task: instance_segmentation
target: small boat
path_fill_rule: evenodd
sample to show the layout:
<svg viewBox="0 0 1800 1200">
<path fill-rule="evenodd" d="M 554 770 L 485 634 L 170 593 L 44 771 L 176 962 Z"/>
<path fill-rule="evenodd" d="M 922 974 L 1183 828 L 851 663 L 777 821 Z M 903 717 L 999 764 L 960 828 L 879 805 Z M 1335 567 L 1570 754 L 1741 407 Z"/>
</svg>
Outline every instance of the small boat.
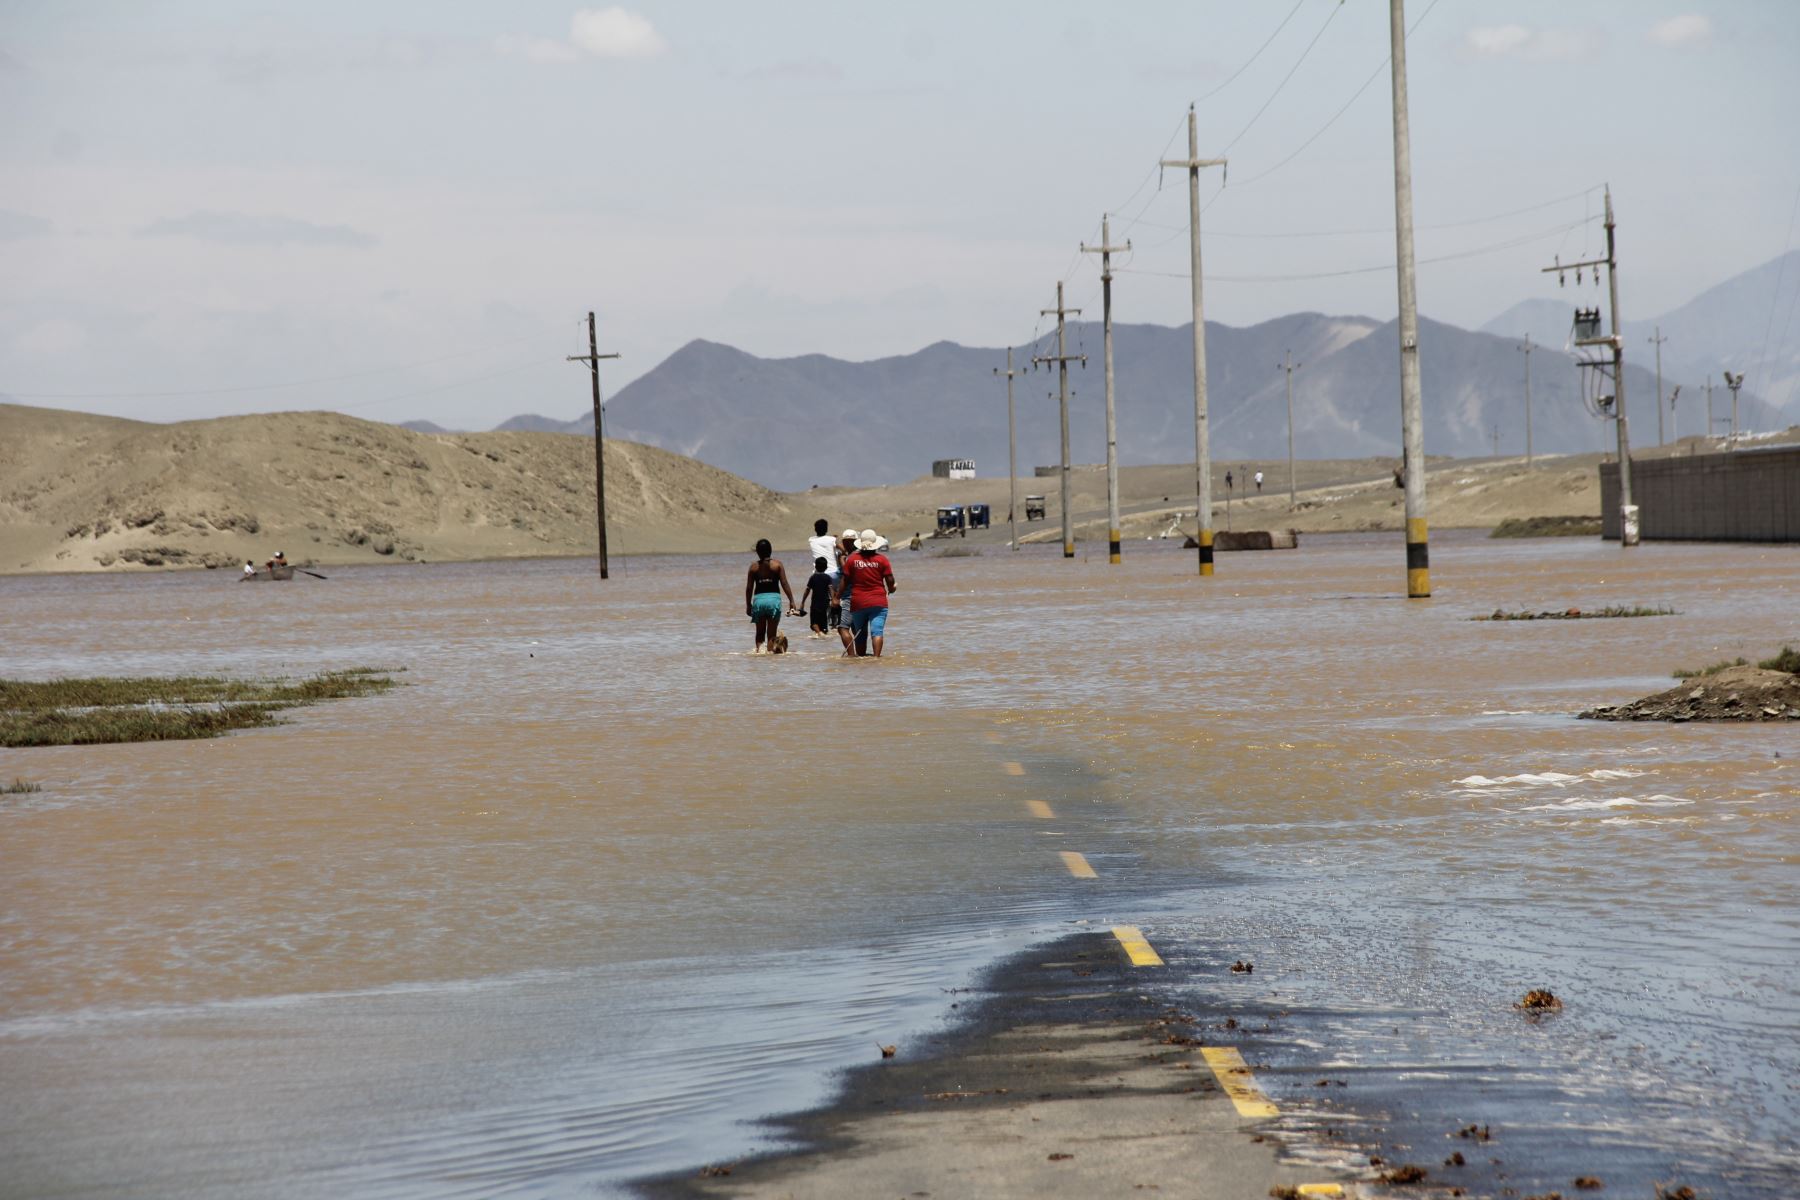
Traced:
<svg viewBox="0 0 1800 1200">
<path fill-rule="evenodd" d="M 244 582 L 261 581 L 291 581 L 295 574 L 295 568 L 291 565 L 280 565 L 259 570 L 252 574 L 241 575 L 240 581 Z"/>
</svg>

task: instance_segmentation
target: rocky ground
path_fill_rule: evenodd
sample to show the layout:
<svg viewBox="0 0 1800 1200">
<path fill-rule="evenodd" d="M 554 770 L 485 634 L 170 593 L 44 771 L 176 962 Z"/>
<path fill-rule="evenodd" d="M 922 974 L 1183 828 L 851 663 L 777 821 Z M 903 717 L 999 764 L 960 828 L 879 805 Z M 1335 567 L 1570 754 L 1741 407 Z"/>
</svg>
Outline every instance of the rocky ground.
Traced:
<svg viewBox="0 0 1800 1200">
<path fill-rule="evenodd" d="M 1757 721 L 1800 720 L 1800 675 L 1750 666 L 1738 666 L 1682 682 L 1674 688 L 1619 706 L 1601 706 L 1581 712 L 1581 718 L 1621 721 Z"/>
</svg>

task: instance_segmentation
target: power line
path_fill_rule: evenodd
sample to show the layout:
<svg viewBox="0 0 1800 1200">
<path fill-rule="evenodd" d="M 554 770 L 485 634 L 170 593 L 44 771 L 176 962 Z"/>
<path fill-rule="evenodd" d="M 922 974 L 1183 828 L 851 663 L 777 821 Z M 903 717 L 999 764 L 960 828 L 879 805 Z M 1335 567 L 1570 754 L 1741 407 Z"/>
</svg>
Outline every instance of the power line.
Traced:
<svg viewBox="0 0 1800 1200">
<path fill-rule="evenodd" d="M 1221 84 L 1195 99 L 1192 103 L 1196 104 L 1204 102 L 1223 91 L 1239 78 L 1263 53 L 1304 5 L 1307 0 L 1299 0 L 1265 41 L 1236 71 Z"/>
<path fill-rule="evenodd" d="M 36 393 L 8 392 L 17 399 L 143 399 L 196 397 L 270 391 L 342 382 L 416 369 L 455 359 L 511 347 L 550 336 L 540 332 L 504 343 L 464 350 L 416 362 L 338 375 L 285 382 L 217 388 L 152 391 L 77 393 Z"/>
<path fill-rule="evenodd" d="M 1316 45 L 1334 18 L 1343 8 L 1343 0 L 1339 0 L 1294 64 L 1265 102 L 1231 141 L 1217 153 L 1216 157 L 1225 157 L 1229 151 L 1256 123 L 1285 88 Z"/>
</svg>

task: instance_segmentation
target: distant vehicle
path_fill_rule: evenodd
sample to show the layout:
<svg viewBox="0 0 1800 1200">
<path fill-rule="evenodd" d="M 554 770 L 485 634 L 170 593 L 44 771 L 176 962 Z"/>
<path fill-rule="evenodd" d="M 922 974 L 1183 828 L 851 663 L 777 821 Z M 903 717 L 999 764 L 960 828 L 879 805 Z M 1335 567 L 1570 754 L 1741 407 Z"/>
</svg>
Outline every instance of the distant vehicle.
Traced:
<svg viewBox="0 0 1800 1200">
<path fill-rule="evenodd" d="M 966 536 L 966 519 L 964 507 L 960 505 L 939 506 L 937 513 L 937 523 L 934 537 L 958 536 Z"/>
<path fill-rule="evenodd" d="M 1044 495 L 1026 495 L 1025 500 L 1025 519 L 1029 521 L 1045 519 L 1046 514 L 1046 500 Z"/>
<path fill-rule="evenodd" d="M 983 503 L 967 505 L 967 524 L 970 529 L 990 529 L 990 505 Z"/>
</svg>

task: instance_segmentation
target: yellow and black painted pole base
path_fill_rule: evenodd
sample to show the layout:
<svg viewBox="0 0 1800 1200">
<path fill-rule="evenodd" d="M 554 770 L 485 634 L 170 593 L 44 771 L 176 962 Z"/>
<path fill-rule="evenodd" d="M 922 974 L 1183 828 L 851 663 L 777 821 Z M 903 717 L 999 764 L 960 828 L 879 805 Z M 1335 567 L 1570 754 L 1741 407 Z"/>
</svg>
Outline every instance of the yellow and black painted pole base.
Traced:
<svg viewBox="0 0 1800 1200">
<path fill-rule="evenodd" d="M 1198 541 L 1199 545 L 1199 574 L 1204 577 L 1211 577 L 1214 573 L 1214 532 L 1209 529 L 1201 529 L 1199 533 Z"/>
<path fill-rule="evenodd" d="M 1109 562 L 1114 565 L 1121 564 L 1121 540 L 1120 531 L 1116 528 L 1109 531 Z"/>
<path fill-rule="evenodd" d="M 1073 541 L 1066 541 L 1063 547 L 1063 556 L 1066 558 L 1073 558 L 1075 555 L 1075 546 Z"/>
<path fill-rule="evenodd" d="M 1427 522 L 1422 518 L 1409 518 L 1406 523 L 1406 555 L 1409 598 L 1427 598 L 1431 595 L 1429 564 Z"/>
</svg>

